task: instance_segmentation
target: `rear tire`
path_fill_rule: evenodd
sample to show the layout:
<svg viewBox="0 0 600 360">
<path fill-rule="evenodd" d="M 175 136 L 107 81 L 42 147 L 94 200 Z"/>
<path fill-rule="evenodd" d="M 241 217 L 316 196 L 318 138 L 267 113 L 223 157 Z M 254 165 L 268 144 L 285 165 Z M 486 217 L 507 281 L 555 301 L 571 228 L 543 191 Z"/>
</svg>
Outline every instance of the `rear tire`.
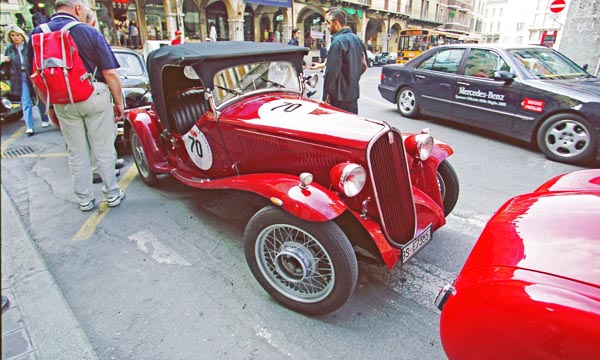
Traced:
<svg viewBox="0 0 600 360">
<path fill-rule="evenodd" d="M 356 257 L 350 242 L 339 226 L 332 221 L 317 223 L 302 220 L 274 206 L 267 206 L 256 213 L 249 222 L 244 234 L 244 250 L 247 262 L 253 274 L 262 287 L 279 303 L 293 310 L 304 314 L 317 316 L 330 313 L 343 306 L 352 294 L 357 282 L 358 267 Z"/>
<path fill-rule="evenodd" d="M 443 160 L 439 165 L 437 172 L 437 179 L 443 201 L 444 209 L 444 215 L 447 216 L 452 212 L 457 202 L 459 194 L 459 184 L 458 177 L 452 166 L 447 160 Z"/>
<path fill-rule="evenodd" d="M 403 116 L 411 118 L 416 117 L 419 113 L 419 106 L 416 94 L 411 87 L 403 87 L 399 92 L 396 101 L 396 103 L 398 110 L 401 114 Z"/>
<path fill-rule="evenodd" d="M 598 136 L 593 126 L 584 118 L 576 114 L 564 113 L 554 115 L 550 117 L 543 123 L 538 132 L 537 137 L 538 146 L 543 154 L 551 160 L 572 164 L 576 164 L 593 159 L 597 149 L 598 140 Z"/>
<path fill-rule="evenodd" d="M 135 130 L 131 129 L 131 149 L 138 172 L 141 178 L 147 185 L 152 186 L 156 186 L 158 183 L 158 177 L 150 169 L 144 149 Z"/>
</svg>

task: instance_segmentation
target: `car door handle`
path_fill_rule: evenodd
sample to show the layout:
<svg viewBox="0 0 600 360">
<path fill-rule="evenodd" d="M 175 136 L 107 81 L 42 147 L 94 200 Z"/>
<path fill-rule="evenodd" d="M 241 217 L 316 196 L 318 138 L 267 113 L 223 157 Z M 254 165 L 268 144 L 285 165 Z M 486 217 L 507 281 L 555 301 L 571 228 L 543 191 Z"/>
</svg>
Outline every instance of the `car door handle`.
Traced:
<svg viewBox="0 0 600 360">
<path fill-rule="evenodd" d="M 425 79 L 426 77 L 422 75 L 416 75 L 414 76 L 418 79 Z"/>
<path fill-rule="evenodd" d="M 470 86 L 470 83 L 458 81 L 457 82 L 458 85 Z"/>
</svg>

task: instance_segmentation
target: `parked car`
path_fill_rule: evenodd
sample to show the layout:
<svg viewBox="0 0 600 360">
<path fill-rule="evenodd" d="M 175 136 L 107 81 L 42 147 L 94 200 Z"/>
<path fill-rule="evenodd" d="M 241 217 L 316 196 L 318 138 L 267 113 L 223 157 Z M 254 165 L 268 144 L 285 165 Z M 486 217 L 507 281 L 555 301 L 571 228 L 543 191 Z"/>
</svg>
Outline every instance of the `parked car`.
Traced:
<svg viewBox="0 0 600 360">
<path fill-rule="evenodd" d="M 449 359 L 541 359 L 545 360 L 574 359 L 598 359 L 600 352 L 600 272 L 598 262 L 600 256 L 600 169 L 573 172 L 557 177 L 545 183 L 532 193 L 516 196 L 503 205 L 488 222 L 456 280 L 442 289 L 435 302 L 441 310 L 440 333 L 443 347 Z"/>
<path fill-rule="evenodd" d="M 393 53 L 385 52 L 381 52 L 374 56 L 374 65 L 380 65 L 395 64 L 395 58 L 391 58 L 393 57 Z"/>
<path fill-rule="evenodd" d="M 138 52 L 124 47 L 111 47 L 120 66 L 117 70 L 122 88 L 124 98 L 125 112 L 129 111 L 130 109 L 144 107 L 149 109 L 152 102 L 152 98 L 149 89 L 149 78 L 144 59 Z M 118 121 L 117 126 L 118 131 L 116 143 L 117 149 L 123 152 L 129 150 L 129 139 L 124 136 L 124 121 Z"/>
<path fill-rule="evenodd" d="M 366 50 L 367 56 L 367 63 L 368 67 L 373 67 L 375 62 L 375 56 L 370 50 Z"/>
<path fill-rule="evenodd" d="M 10 98 L 10 67 L 8 62 L 5 62 L 0 64 L 0 120 L 3 122 L 14 121 L 18 120 L 22 117 L 23 113 L 19 98 Z"/>
<path fill-rule="evenodd" d="M 381 82 L 378 88 L 382 97 L 396 105 L 403 116 L 416 117 L 420 114 L 434 116 L 488 130 L 534 144 L 550 159 L 567 163 L 584 163 L 595 158 L 600 160 L 600 80 L 592 76 L 559 52 L 543 46 L 529 46 L 511 47 L 499 45 L 478 44 L 466 45 L 437 46 L 402 66 L 393 66 L 382 69 Z"/>
<path fill-rule="evenodd" d="M 153 101 L 153 110 L 133 109 L 127 114 L 126 133 L 130 136 L 135 163 L 143 181 L 152 187 L 159 184 L 161 174 L 169 174 L 184 184 L 198 189 L 234 189 L 257 194 L 263 199 L 263 207 L 250 219 L 244 234 L 244 251 L 250 269 L 262 287 L 278 302 L 298 312 L 314 315 L 330 313 L 343 305 L 351 295 L 356 285 L 358 268 L 355 249 L 362 248 L 361 254 L 390 268 L 405 263 L 429 241 L 433 232 L 445 224 L 445 216 L 451 212 L 457 200 L 459 189 L 457 176 L 447 159 L 453 152 L 449 146 L 432 138 L 426 129 L 420 134 L 404 133 L 384 122 L 363 118 L 303 96 L 302 59 L 308 52 L 307 48 L 274 43 L 232 42 L 202 42 L 161 48 L 147 55 Z"/>
</svg>

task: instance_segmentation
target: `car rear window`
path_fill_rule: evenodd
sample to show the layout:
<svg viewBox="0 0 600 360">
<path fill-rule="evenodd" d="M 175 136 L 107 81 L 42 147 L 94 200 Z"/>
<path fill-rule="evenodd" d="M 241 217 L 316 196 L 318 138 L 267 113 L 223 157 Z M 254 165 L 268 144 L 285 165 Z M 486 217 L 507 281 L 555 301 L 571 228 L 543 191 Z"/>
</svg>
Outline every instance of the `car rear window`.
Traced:
<svg viewBox="0 0 600 360">
<path fill-rule="evenodd" d="M 465 51 L 465 49 L 446 49 L 438 52 L 434 54 L 430 57 L 421 63 L 417 68 L 422 69 L 451 73 L 457 73 L 460 62 Z"/>
</svg>

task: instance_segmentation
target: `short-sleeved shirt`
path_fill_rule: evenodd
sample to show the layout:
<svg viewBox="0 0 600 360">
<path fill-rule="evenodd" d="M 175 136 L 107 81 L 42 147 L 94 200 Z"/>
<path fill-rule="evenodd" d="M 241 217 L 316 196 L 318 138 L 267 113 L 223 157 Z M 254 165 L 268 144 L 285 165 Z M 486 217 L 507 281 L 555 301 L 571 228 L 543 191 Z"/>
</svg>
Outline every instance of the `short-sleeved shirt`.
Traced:
<svg viewBox="0 0 600 360">
<path fill-rule="evenodd" d="M 110 47 L 103 36 L 97 29 L 85 24 L 80 24 L 70 29 L 70 33 L 77 46 L 80 55 L 88 73 L 95 74 L 95 78 L 99 81 L 106 82 L 101 71 L 119 68 L 119 64 Z M 79 21 L 76 17 L 68 13 L 60 12 L 53 15 L 47 24 L 51 31 L 55 31 L 60 30 L 63 26 L 72 21 Z M 43 32 L 39 26 L 32 31 L 31 35 Z M 33 51 L 31 41 L 28 44 L 32 55 Z M 32 66 L 30 61 L 29 67 Z"/>
</svg>

